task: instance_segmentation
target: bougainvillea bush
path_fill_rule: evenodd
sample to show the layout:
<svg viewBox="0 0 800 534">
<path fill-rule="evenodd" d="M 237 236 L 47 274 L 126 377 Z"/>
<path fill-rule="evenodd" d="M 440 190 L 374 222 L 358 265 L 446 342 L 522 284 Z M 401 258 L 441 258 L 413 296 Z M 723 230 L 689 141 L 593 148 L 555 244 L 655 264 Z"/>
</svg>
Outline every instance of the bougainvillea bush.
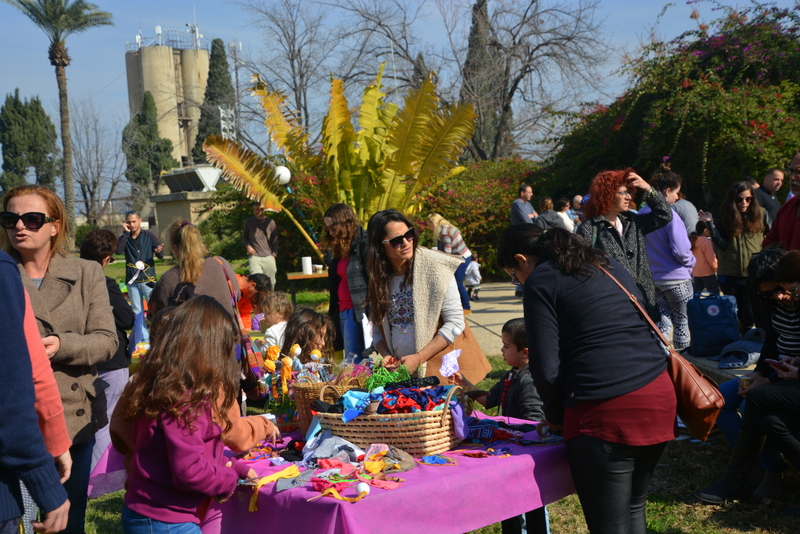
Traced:
<svg viewBox="0 0 800 534">
<path fill-rule="evenodd" d="M 429 213 L 439 213 L 459 229 L 468 247 L 478 255 L 484 281 L 508 279 L 507 275 L 496 266 L 496 245 L 502 231 L 509 226 L 510 205 L 518 195 L 518 188 L 521 183 L 532 185 L 535 193 L 537 189 L 534 176 L 536 164 L 528 160 L 514 159 L 510 160 L 483 162 L 469 165 L 464 172 L 448 180 L 446 184 L 433 191 L 424 201 L 424 210 L 419 214 L 422 222 Z M 431 237 L 426 235 L 428 242 L 424 243 L 430 245 Z"/>
<path fill-rule="evenodd" d="M 690 198 L 703 207 L 715 210 L 719 198 L 733 181 L 752 176 L 760 179 L 769 167 L 784 167 L 800 148 L 800 129 L 796 123 L 800 118 L 800 6 L 786 9 L 756 3 L 741 11 L 712 2 L 692 2 L 697 5 L 692 17 L 698 21 L 698 27 L 669 42 L 655 42 L 646 47 L 641 56 L 630 61 L 620 74 L 631 78 L 629 90 L 608 105 L 594 104 L 572 118 L 574 122 L 570 133 L 557 141 L 557 146 L 541 173 L 551 192 L 562 194 L 586 189 L 592 177 L 602 169 L 631 166 L 646 177 L 665 162 L 684 177 Z M 709 7 L 721 17 L 709 24 L 701 23 L 699 9 Z"/>
</svg>

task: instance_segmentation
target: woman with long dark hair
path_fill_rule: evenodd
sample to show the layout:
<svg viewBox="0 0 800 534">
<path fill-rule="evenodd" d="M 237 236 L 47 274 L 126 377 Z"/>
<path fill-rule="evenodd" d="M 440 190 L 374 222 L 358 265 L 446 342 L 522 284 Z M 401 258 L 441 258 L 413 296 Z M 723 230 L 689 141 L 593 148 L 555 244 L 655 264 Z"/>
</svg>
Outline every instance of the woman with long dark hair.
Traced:
<svg viewBox="0 0 800 534">
<path fill-rule="evenodd" d="M 364 317 L 368 287 L 366 268 L 366 255 L 367 241 L 366 232 L 361 228 L 351 207 L 343 203 L 338 203 L 331 206 L 324 214 L 325 235 L 323 239 L 323 244 L 331 258 L 329 265 L 329 315 L 336 329 L 334 350 L 344 350 L 345 357 L 351 354 L 356 355 L 356 361 L 360 362 L 364 357 L 365 344 L 362 323 Z"/>
<path fill-rule="evenodd" d="M 375 347 L 387 363 L 393 357 L 419 376 L 425 376 L 427 362 L 462 333 L 465 327 L 463 310 L 454 274 L 463 262 L 461 258 L 418 247 L 418 233 L 412 222 L 398 211 L 389 209 L 372 215 L 368 225 L 367 269 L 369 274 L 369 305 Z"/>
<path fill-rule="evenodd" d="M 741 329 L 747 329 L 754 323 L 754 317 L 751 305 L 750 293 L 747 282 L 747 268 L 752 255 L 760 251 L 764 232 L 763 213 L 750 181 L 740 181 L 731 185 L 721 205 L 718 220 L 714 221 L 711 212 L 699 211 L 699 220 L 707 222 L 718 260 L 718 276 L 719 286 L 726 295 L 732 295 L 737 299 L 739 320 Z"/>
<path fill-rule="evenodd" d="M 602 269 L 607 269 L 635 298 L 642 299 L 642 294 L 632 275 L 619 263 L 601 250 L 589 246 L 584 239 L 559 228 L 543 231 L 535 225 L 516 225 L 504 230 L 497 251 L 498 264 L 510 275 L 513 282 L 523 284 L 524 315 L 531 356 L 529 366 L 536 387 L 544 403 L 545 426 L 563 431 L 571 472 L 590 532 L 623 532 L 641 534 L 646 532 L 645 510 L 649 481 L 667 442 L 676 437 L 676 399 L 673 385 L 666 371 L 666 355 L 653 332 L 626 295 Z"/>
<path fill-rule="evenodd" d="M 585 219 L 578 228 L 577 233 L 587 241 L 590 245 L 601 249 L 618 262 L 632 275 L 644 297 L 642 303 L 654 321 L 659 322 L 662 317 L 657 305 L 655 290 L 648 260 L 644 236 L 668 224 L 672 219 L 672 212 L 663 195 L 653 188 L 631 169 L 603 171 L 594 178 L 590 189 L 589 200 L 584 208 Z M 645 214 L 637 214 L 629 212 L 629 204 L 637 190 L 642 191 L 644 199 L 652 211 Z"/>
</svg>

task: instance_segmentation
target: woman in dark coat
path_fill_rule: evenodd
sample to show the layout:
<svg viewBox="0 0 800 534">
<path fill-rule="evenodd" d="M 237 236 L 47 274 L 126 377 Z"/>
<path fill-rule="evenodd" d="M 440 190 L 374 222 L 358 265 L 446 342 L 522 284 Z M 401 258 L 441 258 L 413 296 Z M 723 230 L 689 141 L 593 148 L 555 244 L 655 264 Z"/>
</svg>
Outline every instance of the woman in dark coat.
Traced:
<svg viewBox="0 0 800 534">
<path fill-rule="evenodd" d="M 672 211 L 664 196 L 653 188 L 631 169 L 602 172 L 595 177 L 590 188 L 590 197 L 584 209 L 585 219 L 576 232 L 592 246 L 603 250 L 626 269 L 633 277 L 644 298 L 642 304 L 656 323 L 662 318 L 657 306 L 655 291 L 647 255 L 645 235 L 667 225 L 672 219 Z M 644 199 L 652 211 L 646 214 L 628 213 L 629 200 L 636 194 L 637 189 L 644 192 Z"/>
<path fill-rule="evenodd" d="M 334 345 L 335 350 L 344 350 L 345 357 L 351 354 L 356 355 L 356 361 L 361 361 L 365 348 L 362 321 L 364 316 L 368 287 L 368 280 L 366 270 L 366 252 L 367 242 L 366 233 L 357 222 L 355 213 L 348 204 L 338 203 L 331 206 L 324 215 L 325 233 L 323 241 L 328 253 L 332 258 L 329 264 L 329 315 L 336 328 L 336 335 Z"/>
<path fill-rule="evenodd" d="M 640 300 L 642 295 L 632 276 L 616 261 L 597 248 L 590 248 L 583 239 L 560 228 L 543 231 L 535 225 L 514 225 L 502 233 L 497 253 L 498 263 L 516 282 L 523 284 L 524 316 L 528 338 L 529 366 L 536 388 L 542 399 L 546 425 L 551 429 L 562 429 L 573 480 L 583 508 L 589 531 L 593 533 L 619 532 L 646 534 L 645 512 L 649 480 L 668 442 L 676 437 L 676 399 L 673 385 L 667 373 L 666 355 L 654 334 L 627 296 L 601 268 L 611 272 L 629 292 Z"/>
</svg>

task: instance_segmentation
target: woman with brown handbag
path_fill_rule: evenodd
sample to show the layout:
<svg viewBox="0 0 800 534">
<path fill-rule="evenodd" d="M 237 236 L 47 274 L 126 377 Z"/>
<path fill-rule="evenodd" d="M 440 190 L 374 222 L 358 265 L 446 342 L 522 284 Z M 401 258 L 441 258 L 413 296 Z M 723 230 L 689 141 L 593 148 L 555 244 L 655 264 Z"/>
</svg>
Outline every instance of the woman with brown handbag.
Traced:
<svg viewBox="0 0 800 534">
<path fill-rule="evenodd" d="M 642 300 L 642 295 L 633 277 L 624 267 L 600 250 L 589 246 L 583 238 L 559 228 L 543 231 L 535 225 L 515 225 L 503 231 L 498 248 L 498 264 L 511 276 L 512 282 L 523 284 L 523 306 L 529 345 L 529 368 L 543 401 L 547 427 L 563 431 L 571 472 L 590 533 L 623 532 L 642 534 L 646 532 L 645 510 L 649 481 L 667 442 L 675 438 L 676 394 L 667 371 L 666 355 L 648 324 L 637 312 L 627 296 L 602 269 L 608 269 L 631 294 Z"/>
</svg>

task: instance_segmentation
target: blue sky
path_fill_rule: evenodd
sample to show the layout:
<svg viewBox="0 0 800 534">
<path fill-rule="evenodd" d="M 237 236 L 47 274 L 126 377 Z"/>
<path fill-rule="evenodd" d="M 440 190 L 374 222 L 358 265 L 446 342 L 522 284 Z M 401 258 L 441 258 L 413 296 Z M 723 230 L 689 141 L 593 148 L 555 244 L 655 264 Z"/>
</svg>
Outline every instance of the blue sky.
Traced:
<svg viewBox="0 0 800 534">
<path fill-rule="evenodd" d="M 155 26 L 185 30 L 187 24 L 193 21 L 193 7 L 202 33 L 206 38 L 222 38 L 226 43 L 235 38 L 242 42 L 246 49 L 256 50 L 260 42 L 259 32 L 250 25 L 247 14 L 238 6 L 216 0 L 94 0 L 99 8 L 113 13 L 114 26 L 91 29 L 85 33 L 70 36 L 67 42 L 72 61 L 67 70 L 70 100 L 91 98 L 106 114 L 127 116 L 127 94 L 124 59 L 126 42 L 133 43 L 141 26 L 144 36 L 153 36 Z M 54 72 L 47 58 L 48 41 L 44 33 L 10 5 L 0 2 L 0 49 L 4 51 L 0 58 L 0 99 L 18 87 L 23 98 L 38 94 L 53 119 L 57 124 L 57 91 Z M 666 3 L 659 0 L 600 0 L 600 15 L 606 19 L 604 26 L 617 50 L 634 49 L 639 40 L 647 37 L 649 29 Z M 695 22 L 689 18 L 691 7 L 681 0 L 671 7 L 661 22 L 659 34 L 668 39 L 695 27 Z M 699 8 L 704 20 L 714 19 L 710 3 L 700 3 Z M 608 88 L 614 93 L 624 88 L 618 80 Z M 794 3 L 790 0 L 779 0 L 776 5 L 789 7 Z M 735 5 L 733 1 L 721 0 L 726 4 Z M 435 6 L 430 5 L 431 12 L 436 12 Z"/>
</svg>

